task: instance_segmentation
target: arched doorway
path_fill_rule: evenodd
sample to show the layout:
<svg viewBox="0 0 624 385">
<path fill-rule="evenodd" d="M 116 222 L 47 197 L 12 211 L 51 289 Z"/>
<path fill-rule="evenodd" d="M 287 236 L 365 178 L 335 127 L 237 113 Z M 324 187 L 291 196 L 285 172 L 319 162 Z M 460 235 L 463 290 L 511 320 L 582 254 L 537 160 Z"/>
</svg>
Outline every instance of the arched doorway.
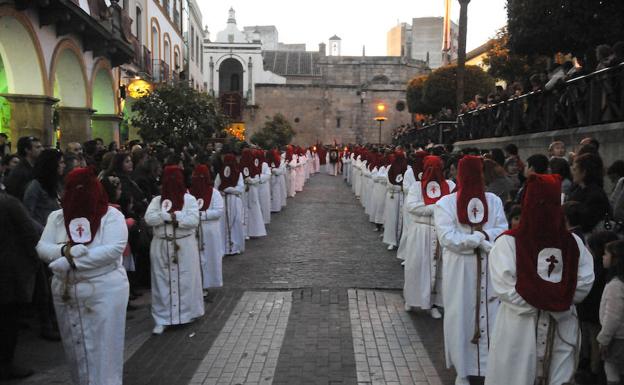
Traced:
<svg viewBox="0 0 624 385">
<path fill-rule="evenodd" d="M 89 107 L 89 95 L 84 65 L 80 50 L 73 41 L 68 39 L 63 41 L 57 46 L 52 60 L 51 79 L 54 97 L 59 100 L 55 110 L 58 115 L 58 134 L 56 138 L 60 138 L 62 149 L 70 142 L 82 142 L 91 139 L 91 116 L 93 111 Z"/>
<path fill-rule="evenodd" d="M 242 117 L 243 78 L 244 71 L 241 62 L 232 58 L 227 58 L 219 65 L 219 93 L 222 109 L 226 115 L 228 115 L 233 121 L 240 121 Z"/>
<path fill-rule="evenodd" d="M 222 62 L 219 68 L 219 85 L 220 95 L 223 95 L 224 93 L 237 92 L 242 95 L 243 89 L 243 74 L 244 72 L 242 64 L 237 60 L 229 57 Z"/>
<path fill-rule="evenodd" d="M 110 69 L 107 65 L 99 65 L 93 76 L 92 83 L 92 105 L 95 112 L 92 118 L 92 134 L 93 138 L 100 138 L 107 144 L 114 141 L 118 143 L 120 139 L 119 130 L 119 124 L 122 120 L 116 114 L 116 105 L 115 88 L 113 80 L 111 76 Z"/>
<path fill-rule="evenodd" d="M 36 36 L 27 18 L 12 9 L 0 7 L 0 131 L 8 135 L 11 141 L 15 144 L 20 136 L 33 135 L 38 137 L 46 143 L 51 143 L 51 105 L 53 100 L 47 96 L 46 79 L 41 50 L 36 41 Z"/>
</svg>

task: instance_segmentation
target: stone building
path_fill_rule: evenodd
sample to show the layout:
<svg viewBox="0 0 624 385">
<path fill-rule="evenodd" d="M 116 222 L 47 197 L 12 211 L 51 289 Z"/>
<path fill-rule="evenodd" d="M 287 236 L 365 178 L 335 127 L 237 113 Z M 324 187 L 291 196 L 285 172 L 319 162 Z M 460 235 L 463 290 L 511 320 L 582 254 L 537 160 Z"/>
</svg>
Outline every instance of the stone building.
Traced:
<svg viewBox="0 0 624 385">
<path fill-rule="evenodd" d="M 411 116 L 407 110 L 405 102 L 405 91 L 408 80 L 427 71 L 424 62 L 398 57 L 350 56 L 326 56 L 323 50 L 325 45 L 321 44 L 319 52 L 264 51 L 263 55 L 265 69 L 286 78 L 286 84 L 256 84 L 256 104 L 246 109 L 245 120 L 249 136 L 263 125 L 266 118 L 280 112 L 292 123 L 297 133 L 294 142 L 303 145 L 317 142 L 332 143 L 378 143 L 380 134 L 379 124 L 374 118 L 378 116 L 377 105 L 382 103 L 386 109 L 382 116 L 387 119 L 381 126 L 381 142 L 390 142 L 393 128 L 411 122 Z"/>
</svg>

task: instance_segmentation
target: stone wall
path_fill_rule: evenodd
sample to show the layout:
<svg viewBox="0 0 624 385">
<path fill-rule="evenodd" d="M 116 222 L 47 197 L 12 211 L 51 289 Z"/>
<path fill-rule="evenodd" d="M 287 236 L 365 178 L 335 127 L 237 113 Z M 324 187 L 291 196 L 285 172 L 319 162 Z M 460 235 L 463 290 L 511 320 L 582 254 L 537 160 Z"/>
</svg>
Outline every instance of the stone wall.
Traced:
<svg viewBox="0 0 624 385">
<path fill-rule="evenodd" d="M 297 84 L 275 85 L 260 85 L 256 84 L 256 109 L 247 110 L 245 118 L 249 137 L 264 124 L 265 118 L 281 112 L 293 125 L 297 133 L 293 143 L 307 145 L 318 142 L 331 143 L 378 142 L 379 126 L 375 119 L 375 107 L 378 102 L 383 102 L 388 107 L 388 120 L 382 123 L 382 142 L 390 142 L 393 127 L 410 122 L 411 117 L 407 110 L 400 112 L 395 109 L 397 101 L 406 99 L 404 88 L 369 90 L 363 100 L 357 86 L 330 86 Z"/>
<path fill-rule="evenodd" d="M 502 148 L 511 142 L 517 145 L 520 150 L 520 155 L 524 160 L 531 155 L 539 153 L 546 154 L 549 144 L 556 140 L 562 141 L 566 144 L 568 152 L 578 150 L 578 144 L 583 138 L 590 137 L 597 139 L 600 143 L 600 152 L 607 167 L 616 160 L 620 159 L 624 159 L 624 122 L 617 122 L 608 124 L 596 125 L 571 129 L 551 131 L 539 133 L 459 142 L 455 143 L 456 148 L 476 147 L 481 149 Z"/>
</svg>

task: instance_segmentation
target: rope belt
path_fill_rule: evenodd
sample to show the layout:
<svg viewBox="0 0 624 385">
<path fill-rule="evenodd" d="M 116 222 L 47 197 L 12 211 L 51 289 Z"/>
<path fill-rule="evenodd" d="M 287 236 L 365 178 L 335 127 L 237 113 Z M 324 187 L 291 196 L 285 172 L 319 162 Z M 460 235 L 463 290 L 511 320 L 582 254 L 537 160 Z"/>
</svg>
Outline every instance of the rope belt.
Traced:
<svg viewBox="0 0 624 385">
<path fill-rule="evenodd" d="M 186 235 L 177 237 L 171 236 L 163 236 L 165 237 L 158 236 L 157 238 L 162 240 L 173 241 L 186 238 L 191 236 L 193 234 L 188 234 Z"/>
</svg>

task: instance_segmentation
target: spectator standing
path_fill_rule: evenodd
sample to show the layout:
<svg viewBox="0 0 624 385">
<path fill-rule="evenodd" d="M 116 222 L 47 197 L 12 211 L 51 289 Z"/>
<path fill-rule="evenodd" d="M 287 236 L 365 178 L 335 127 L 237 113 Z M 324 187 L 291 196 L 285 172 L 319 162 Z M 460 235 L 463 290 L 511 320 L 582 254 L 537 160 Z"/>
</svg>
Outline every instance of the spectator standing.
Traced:
<svg viewBox="0 0 624 385">
<path fill-rule="evenodd" d="M 24 194 L 23 202 L 30 216 L 39 224 L 41 233 L 46 223 L 48 217 L 51 212 L 60 209 L 59 203 L 65 166 L 62 153 L 56 149 L 45 149 L 36 160 L 33 170 L 33 175 L 34 179 L 28 184 Z"/>
<path fill-rule="evenodd" d="M 570 167 L 568 163 L 564 158 L 558 157 L 551 157 L 550 162 L 549 160 L 550 173 L 560 175 L 562 179 L 561 182 L 562 193 L 566 196 L 569 194 L 570 189 L 572 185 L 572 179 L 571 174 Z"/>
<path fill-rule="evenodd" d="M 618 160 L 613 163 L 607 170 L 607 174 L 614 186 L 615 186 L 609 200 L 613 210 L 613 218 L 619 222 L 624 222 L 624 161 Z"/>
<path fill-rule="evenodd" d="M 29 377 L 34 371 L 15 365 L 13 362 L 15 349 L 17 342 L 19 327 L 18 318 L 20 306 L 32 301 L 35 284 L 35 278 L 39 264 L 35 248 L 39 236 L 27 213 L 17 199 L 7 194 L 0 193 L 0 227 L 3 232 L 0 238 L 0 381 Z"/>
<path fill-rule="evenodd" d="M 618 385 L 624 373 L 624 241 L 614 241 L 606 245 L 606 251 L 603 257 L 603 266 L 608 269 L 609 280 L 604 289 L 601 300 L 599 314 L 600 322 L 602 327 L 597 337 L 601 352 L 605 362 L 604 367 L 608 385 Z"/>
<path fill-rule="evenodd" d="M 6 179 L 5 185 L 7 192 L 17 198 L 21 201 L 28 183 L 33 179 L 33 167 L 36 160 L 44 148 L 38 138 L 30 136 L 28 137 L 22 137 L 18 140 L 17 149 L 18 156 L 20 157 L 20 162 L 11 172 Z"/>
<path fill-rule="evenodd" d="M 20 158 L 15 154 L 7 154 L 2 158 L 2 162 L 0 166 L 0 190 L 4 192 L 7 189 L 4 183 L 9 173 L 16 167 L 20 160 Z"/>
<path fill-rule="evenodd" d="M 599 223 L 612 213 L 608 198 L 603 188 L 603 177 L 602 162 L 599 156 L 595 154 L 587 153 L 575 158 L 571 171 L 574 184 L 571 188 L 567 199 L 578 202 L 583 205 L 583 222 L 581 225 L 584 233 L 589 233 L 593 231 Z"/>
</svg>

